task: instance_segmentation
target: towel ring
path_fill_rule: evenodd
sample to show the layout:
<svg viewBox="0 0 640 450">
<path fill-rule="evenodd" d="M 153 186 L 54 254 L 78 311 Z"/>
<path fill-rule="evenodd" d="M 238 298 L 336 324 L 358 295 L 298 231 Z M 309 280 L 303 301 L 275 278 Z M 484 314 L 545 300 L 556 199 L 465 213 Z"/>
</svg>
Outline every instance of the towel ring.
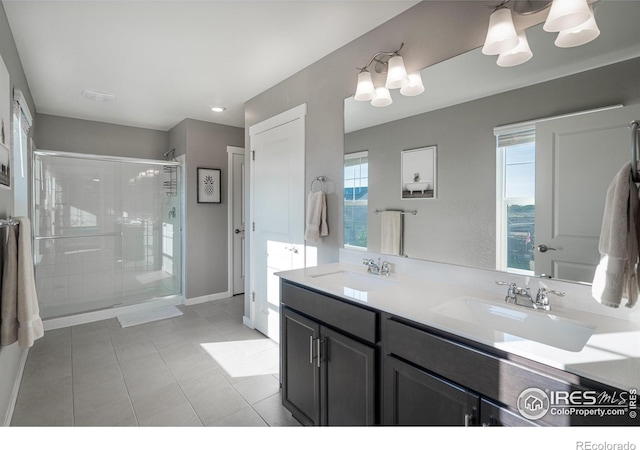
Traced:
<svg viewBox="0 0 640 450">
<path fill-rule="evenodd" d="M 310 189 L 313 193 L 314 185 L 317 182 L 321 183 L 320 190 L 323 191 L 325 190 L 325 185 L 326 177 L 324 176 L 320 176 L 316 177 L 312 180 Z"/>
</svg>

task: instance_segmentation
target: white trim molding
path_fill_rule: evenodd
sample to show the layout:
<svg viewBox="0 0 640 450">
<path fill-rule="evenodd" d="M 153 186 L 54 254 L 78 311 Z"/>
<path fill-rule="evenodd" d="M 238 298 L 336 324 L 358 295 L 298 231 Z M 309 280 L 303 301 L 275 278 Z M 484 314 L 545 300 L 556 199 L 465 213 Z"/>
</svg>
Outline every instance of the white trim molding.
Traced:
<svg viewBox="0 0 640 450">
<path fill-rule="evenodd" d="M 225 292 L 215 293 L 202 296 L 185 299 L 184 304 L 186 306 L 191 306 L 211 301 L 219 300 L 229 298 L 231 297 L 230 290 Z"/>
<path fill-rule="evenodd" d="M 255 135 L 273 128 L 277 127 L 306 116 L 307 110 L 307 105 L 305 103 L 300 105 L 249 127 L 249 136 L 255 136 Z"/>
</svg>

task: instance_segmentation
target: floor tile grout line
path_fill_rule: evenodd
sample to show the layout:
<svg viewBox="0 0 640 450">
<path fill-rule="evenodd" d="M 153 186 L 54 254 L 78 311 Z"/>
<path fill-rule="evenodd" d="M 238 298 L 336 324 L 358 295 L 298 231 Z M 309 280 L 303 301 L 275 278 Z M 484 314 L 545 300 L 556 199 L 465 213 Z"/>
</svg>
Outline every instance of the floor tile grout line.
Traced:
<svg viewBox="0 0 640 450">
<path fill-rule="evenodd" d="M 71 366 L 70 376 L 71 384 L 70 388 L 71 396 L 71 426 L 77 426 L 75 411 L 79 384 L 77 385 L 79 366 L 75 367 L 75 361 L 80 361 L 78 352 L 83 342 L 84 332 L 88 333 L 87 338 L 97 338 L 103 330 L 108 336 L 109 350 L 113 352 L 118 369 L 118 373 L 124 382 L 128 400 L 136 425 L 141 427 L 138 415 L 133 403 L 131 387 L 124 376 L 123 364 L 130 359 L 123 359 L 123 355 L 116 351 L 115 341 L 118 336 L 118 329 L 108 319 L 96 327 L 85 328 L 74 326 L 69 326 L 69 349 L 70 355 L 69 359 Z M 221 309 L 202 309 L 200 313 L 193 310 L 194 318 L 205 318 L 201 313 L 211 318 L 216 316 L 221 319 L 220 323 L 224 323 L 225 332 L 220 331 L 220 335 L 214 338 L 221 341 L 228 340 L 233 333 L 245 329 L 255 331 L 237 322 L 237 315 L 242 313 L 233 314 L 229 303 Z M 178 386 L 194 416 L 198 418 L 201 425 L 205 427 L 203 419 L 198 414 L 178 378 L 167 364 L 167 360 L 158 346 L 159 342 L 154 341 L 149 331 L 145 328 L 143 323 L 139 326 L 131 327 L 138 329 L 133 331 L 138 335 L 139 339 L 147 339 L 160 358 L 164 366 L 169 372 L 170 377 Z M 233 413 L 237 413 L 248 406 L 253 413 L 258 416 L 264 425 L 271 426 L 267 419 L 270 410 L 263 409 L 264 415 L 259 412 L 255 405 L 279 393 L 268 395 L 253 404 L 248 400 L 252 397 L 245 397 L 238 387 L 238 383 L 234 383 L 226 376 L 222 374 L 226 380 L 228 386 L 232 387 L 234 392 L 238 395 L 245 405 Z M 185 342 L 197 346 L 197 332 Z M 138 339 L 134 337 L 132 341 L 128 341 L 126 334 L 120 335 L 124 338 L 122 344 L 137 343 Z M 252 335 L 241 334 L 238 339 L 251 339 Z M 273 350 L 271 348 L 266 348 L 255 353 L 257 355 Z M 216 323 L 209 321 L 207 326 L 217 330 Z M 275 375 L 266 371 L 257 375 L 271 375 L 278 379 Z M 129 358 L 133 361 L 147 355 L 146 354 Z M 213 367 L 219 371 L 223 369 L 214 363 Z M 223 420 L 231 414 L 227 414 L 215 421 Z M 265 337 L 257 332 L 256 336 Z M 170 335 L 173 331 L 166 331 Z"/>
<path fill-rule="evenodd" d="M 140 422 L 138 418 L 137 413 L 132 400 L 130 391 L 123 373 L 120 359 L 116 350 L 115 345 L 113 341 L 113 337 L 107 325 L 107 329 L 109 337 L 116 359 L 123 381 L 123 383 L 127 392 L 127 396 L 132 410 L 137 427 L 140 427 Z"/>
<path fill-rule="evenodd" d="M 176 383 L 178 387 L 184 396 L 191 409 L 200 422 L 201 426 L 205 426 L 203 420 L 197 412 L 192 404 L 190 399 L 184 391 L 180 383 L 171 370 L 168 366 L 160 350 L 156 346 L 151 337 L 151 343 L 156 350 L 160 358 L 172 377 Z"/>
</svg>

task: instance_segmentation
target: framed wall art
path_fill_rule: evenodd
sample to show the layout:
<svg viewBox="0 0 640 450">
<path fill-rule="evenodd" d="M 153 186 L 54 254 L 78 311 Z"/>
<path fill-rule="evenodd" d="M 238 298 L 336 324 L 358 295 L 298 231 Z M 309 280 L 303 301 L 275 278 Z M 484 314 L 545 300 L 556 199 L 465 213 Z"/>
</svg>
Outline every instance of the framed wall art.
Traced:
<svg viewBox="0 0 640 450">
<path fill-rule="evenodd" d="M 436 145 L 427 147 L 407 150 L 402 151 L 401 162 L 401 199 L 431 199 L 436 198 L 437 186 L 436 156 L 437 152 Z"/>
<path fill-rule="evenodd" d="M 220 188 L 221 184 L 221 169 L 203 168 L 197 168 L 197 203 L 221 203 L 221 192 Z"/>
<path fill-rule="evenodd" d="M 10 77 L 7 69 L 1 57 L 0 58 L 0 187 L 7 188 L 11 188 L 11 161 L 12 161 L 10 148 L 11 144 L 11 90 Z"/>
</svg>

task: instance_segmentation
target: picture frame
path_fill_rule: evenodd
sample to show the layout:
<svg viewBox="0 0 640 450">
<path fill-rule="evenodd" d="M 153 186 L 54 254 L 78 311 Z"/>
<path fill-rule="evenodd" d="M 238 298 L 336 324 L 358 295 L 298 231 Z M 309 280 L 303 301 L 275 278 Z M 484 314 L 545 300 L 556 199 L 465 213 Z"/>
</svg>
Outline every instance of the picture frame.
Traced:
<svg viewBox="0 0 640 450">
<path fill-rule="evenodd" d="M 12 131 L 11 126 L 11 93 L 10 76 L 2 58 L 0 56 L 0 188 L 11 189 L 11 171 L 12 167 L 11 138 Z"/>
<path fill-rule="evenodd" d="M 221 203 L 221 169 L 197 167 L 197 203 Z"/>
<path fill-rule="evenodd" d="M 3 143 L 0 143 L 0 187 L 2 188 L 11 189 L 11 156 L 9 148 Z"/>
<path fill-rule="evenodd" d="M 437 198 L 437 145 L 419 148 L 404 150 L 401 156 L 401 198 L 404 200 L 429 199 L 433 199 Z"/>
</svg>

